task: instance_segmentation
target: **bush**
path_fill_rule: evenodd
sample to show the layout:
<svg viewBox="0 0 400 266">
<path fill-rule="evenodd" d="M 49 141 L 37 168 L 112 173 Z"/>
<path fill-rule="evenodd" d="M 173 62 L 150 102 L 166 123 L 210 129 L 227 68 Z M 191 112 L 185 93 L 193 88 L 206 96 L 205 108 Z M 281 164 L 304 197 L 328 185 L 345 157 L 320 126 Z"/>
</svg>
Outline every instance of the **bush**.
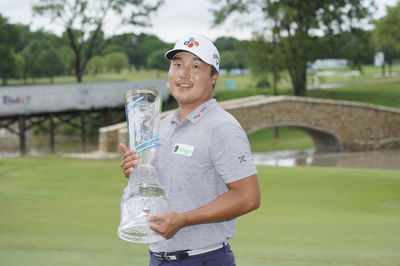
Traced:
<svg viewBox="0 0 400 266">
<path fill-rule="evenodd" d="M 129 64 L 129 60 L 128 56 L 124 53 L 120 52 L 114 52 L 107 55 L 106 56 L 106 61 L 107 69 L 113 71 L 117 72 L 115 73 L 120 73 L 122 69 L 127 68 L 128 68 Z"/>
</svg>

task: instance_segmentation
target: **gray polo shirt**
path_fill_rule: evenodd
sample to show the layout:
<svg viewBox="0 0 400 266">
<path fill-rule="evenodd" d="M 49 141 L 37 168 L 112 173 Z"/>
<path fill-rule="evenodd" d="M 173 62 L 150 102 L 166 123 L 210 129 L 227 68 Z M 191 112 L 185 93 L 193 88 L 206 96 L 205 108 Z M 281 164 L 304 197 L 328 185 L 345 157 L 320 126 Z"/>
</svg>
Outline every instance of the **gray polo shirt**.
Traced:
<svg viewBox="0 0 400 266">
<path fill-rule="evenodd" d="M 189 211 L 204 206 L 222 194 L 228 191 L 226 184 L 256 174 L 256 168 L 251 153 L 247 137 L 240 125 L 234 117 L 218 106 L 216 99 L 211 99 L 200 106 L 183 120 L 179 121 L 178 111 L 162 120 L 160 127 L 160 140 L 161 144 L 156 161 L 156 165 L 159 171 L 161 184 L 165 190 L 170 211 L 179 212 Z M 236 227 L 236 218 L 228 221 L 195 225 L 182 228 L 173 238 L 150 244 L 150 250 L 157 252 L 168 252 L 189 249 L 197 249 L 220 243 L 234 236 Z"/>
</svg>

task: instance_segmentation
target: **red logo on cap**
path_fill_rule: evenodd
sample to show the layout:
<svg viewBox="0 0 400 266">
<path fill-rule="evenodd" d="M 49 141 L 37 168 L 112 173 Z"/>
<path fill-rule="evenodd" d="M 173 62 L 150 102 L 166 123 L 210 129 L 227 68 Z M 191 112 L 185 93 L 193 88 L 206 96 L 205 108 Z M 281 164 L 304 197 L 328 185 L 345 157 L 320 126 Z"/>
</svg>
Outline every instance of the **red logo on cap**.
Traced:
<svg viewBox="0 0 400 266">
<path fill-rule="evenodd" d="M 184 45 L 186 45 L 190 48 L 192 48 L 194 46 L 199 46 L 199 42 L 195 40 L 194 41 L 194 37 L 190 37 L 189 40 L 184 42 Z"/>
</svg>

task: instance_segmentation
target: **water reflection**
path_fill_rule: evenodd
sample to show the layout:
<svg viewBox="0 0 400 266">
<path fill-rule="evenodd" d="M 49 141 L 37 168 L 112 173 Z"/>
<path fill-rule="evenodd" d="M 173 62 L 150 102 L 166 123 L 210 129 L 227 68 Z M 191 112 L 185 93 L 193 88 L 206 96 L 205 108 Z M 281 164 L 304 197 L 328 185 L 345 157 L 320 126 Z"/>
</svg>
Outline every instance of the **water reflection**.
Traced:
<svg viewBox="0 0 400 266">
<path fill-rule="evenodd" d="M 304 150 L 300 151 L 282 151 L 262 153 L 253 153 L 257 165 L 282 166 L 288 167 L 295 166 L 311 166 L 334 167 L 370 168 L 395 169 L 400 169 L 400 150 L 385 150 L 362 152 L 348 152 L 326 153 L 317 153 L 313 150 Z"/>
<path fill-rule="evenodd" d="M 72 135 L 56 135 L 55 142 L 56 142 L 55 149 L 56 154 L 63 154 L 61 155 L 72 153 L 88 153 L 96 151 L 98 148 L 98 138 L 93 136 L 87 138 L 85 145 L 83 147 L 80 136 Z M 51 148 L 49 142 L 50 138 L 49 135 L 42 134 L 44 135 L 36 135 L 32 138 L 31 143 L 27 148 L 27 155 L 32 156 L 41 156 L 51 154 Z M 6 157 L 11 158 L 20 156 L 18 144 L 18 140 L 16 140 L 13 147 L 9 147 L 6 149 L 0 149 L 0 157 Z"/>
<path fill-rule="evenodd" d="M 300 166 L 344 167 L 367 168 L 400 169 L 400 148 L 393 150 L 385 150 L 362 152 L 315 153 L 315 150 L 301 150 L 283 151 L 260 153 L 253 153 L 257 165 L 282 166 L 287 167 Z M 91 137 L 87 139 L 85 150 L 83 150 L 79 136 L 66 136 L 58 135 L 56 138 L 56 154 L 64 156 L 80 158 L 102 158 L 105 156 L 109 158 L 119 157 L 119 153 L 111 154 L 103 154 L 96 152 L 98 147 L 98 141 L 97 137 Z M 32 140 L 32 146 L 28 151 L 28 155 L 33 156 L 40 156 L 52 153 L 49 144 L 49 137 L 46 135 L 35 136 Z M 14 150 L 4 151 L 0 150 L 0 157 L 16 157 L 20 156 L 17 146 Z"/>
</svg>

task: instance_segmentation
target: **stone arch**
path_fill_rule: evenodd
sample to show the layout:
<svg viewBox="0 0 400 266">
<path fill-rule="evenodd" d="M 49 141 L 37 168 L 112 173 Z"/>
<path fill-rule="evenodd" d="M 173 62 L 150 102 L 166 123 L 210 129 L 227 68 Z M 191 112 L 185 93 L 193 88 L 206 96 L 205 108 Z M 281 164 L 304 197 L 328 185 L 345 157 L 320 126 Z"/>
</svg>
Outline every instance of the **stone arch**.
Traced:
<svg viewBox="0 0 400 266">
<path fill-rule="evenodd" d="M 311 138 L 314 144 L 316 152 L 337 152 L 342 151 L 343 148 L 339 138 L 336 134 L 327 130 L 311 125 L 299 123 L 283 122 L 285 123 L 276 123 L 265 125 L 260 127 L 255 130 L 252 130 L 252 132 L 267 128 L 280 127 L 287 127 L 302 131 L 308 134 Z"/>
<path fill-rule="evenodd" d="M 218 103 L 221 107 L 232 114 L 242 126 L 247 134 L 265 128 L 279 126 L 292 127 L 305 132 L 313 139 L 315 149 L 319 152 L 344 151 L 356 151 L 400 147 L 400 110 L 398 109 L 356 102 L 321 99 L 292 96 L 253 96 L 245 98 L 236 99 Z M 99 141 L 99 147 L 100 151 L 116 150 L 117 136 L 126 136 L 126 123 L 100 128 Z M 163 117 L 174 111 L 162 112 Z"/>
</svg>

